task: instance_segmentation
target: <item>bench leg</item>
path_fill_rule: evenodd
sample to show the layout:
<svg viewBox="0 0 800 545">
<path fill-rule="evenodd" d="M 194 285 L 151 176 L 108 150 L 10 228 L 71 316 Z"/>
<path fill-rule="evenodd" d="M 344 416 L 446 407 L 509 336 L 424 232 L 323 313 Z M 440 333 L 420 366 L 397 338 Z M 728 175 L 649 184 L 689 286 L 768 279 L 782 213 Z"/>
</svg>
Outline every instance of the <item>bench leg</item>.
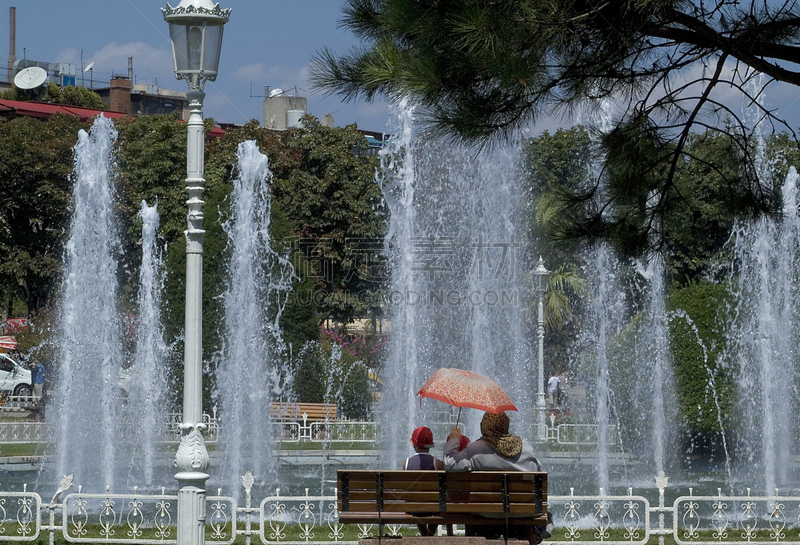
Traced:
<svg viewBox="0 0 800 545">
<path fill-rule="evenodd" d="M 438 525 L 434 524 L 424 525 L 426 524 L 417 524 L 421 536 L 436 536 L 438 528 Z"/>
</svg>

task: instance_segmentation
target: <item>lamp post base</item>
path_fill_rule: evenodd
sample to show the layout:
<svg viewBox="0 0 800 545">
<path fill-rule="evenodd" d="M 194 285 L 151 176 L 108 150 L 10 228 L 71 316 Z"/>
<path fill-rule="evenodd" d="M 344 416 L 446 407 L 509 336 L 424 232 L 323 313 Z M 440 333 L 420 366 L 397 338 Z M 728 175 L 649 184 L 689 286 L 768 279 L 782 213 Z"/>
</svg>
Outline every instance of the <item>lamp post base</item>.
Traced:
<svg viewBox="0 0 800 545">
<path fill-rule="evenodd" d="M 205 482 L 209 478 L 209 474 L 198 472 L 180 472 L 174 476 L 179 482 L 177 524 L 177 545 L 202 545 L 205 541 L 206 505 L 206 497 Z"/>
<path fill-rule="evenodd" d="M 539 393 L 537 396 L 536 410 L 537 408 L 537 434 L 539 441 L 546 441 L 547 437 L 546 412 L 546 405 L 544 393 Z"/>
<path fill-rule="evenodd" d="M 205 471 L 209 465 L 209 456 L 205 444 L 203 434 L 204 425 L 193 423 L 181 424 L 182 432 L 181 442 L 176 455 L 176 465 L 180 471 L 174 477 L 179 483 L 177 506 L 177 534 L 176 539 L 178 545 L 203 545 L 205 541 L 206 503 L 206 495 L 205 484 L 209 476 Z"/>
</svg>

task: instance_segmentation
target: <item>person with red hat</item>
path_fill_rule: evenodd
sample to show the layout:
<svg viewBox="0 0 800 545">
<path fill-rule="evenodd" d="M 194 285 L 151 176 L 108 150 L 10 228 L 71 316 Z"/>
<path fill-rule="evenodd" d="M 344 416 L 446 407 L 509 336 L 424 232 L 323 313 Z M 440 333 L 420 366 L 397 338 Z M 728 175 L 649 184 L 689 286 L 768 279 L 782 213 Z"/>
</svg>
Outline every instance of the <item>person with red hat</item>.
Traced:
<svg viewBox="0 0 800 545">
<path fill-rule="evenodd" d="M 428 427 L 422 426 L 415 429 L 411 438 L 411 442 L 414 448 L 416 454 L 406 459 L 403 463 L 403 470 L 440 470 L 444 469 L 443 462 L 429 454 L 430 449 L 434 447 L 432 431 Z"/>
<path fill-rule="evenodd" d="M 403 462 L 403 470 L 444 470 L 443 462 L 429 454 L 429 450 L 434 447 L 432 431 L 428 427 L 422 426 L 415 429 L 411 438 L 411 442 L 416 453 Z M 435 524 L 417 524 L 421 536 L 435 536 L 439 526 Z M 423 517 L 426 513 L 415 514 Z"/>
</svg>

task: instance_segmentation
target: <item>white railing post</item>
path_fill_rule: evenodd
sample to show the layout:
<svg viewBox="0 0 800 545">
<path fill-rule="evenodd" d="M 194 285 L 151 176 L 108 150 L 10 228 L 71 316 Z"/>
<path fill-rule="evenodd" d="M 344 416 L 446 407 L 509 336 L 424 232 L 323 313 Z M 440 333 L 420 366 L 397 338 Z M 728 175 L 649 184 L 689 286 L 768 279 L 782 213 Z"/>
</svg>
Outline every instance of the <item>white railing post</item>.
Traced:
<svg viewBox="0 0 800 545">
<path fill-rule="evenodd" d="M 251 507 L 251 490 L 254 483 L 254 477 L 249 469 L 248 469 L 243 477 L 242 475 L 242 482 L 245 489 L 245 507 L 243 511 L 245 514 L 245 545 L 251 545 L 251 531 L 252 527 L 251 518 L 251 514 L 256 510 Z"/>
<path fill-rule="evenodd" d="M 665 537 L 665 491 L 669 479 L 662 470 L 661 470 L 655 478 L 656 485 L 659 491 L 659 498 L 658 511 L 659 525 L 658 529 L 659 537 L 659 545 L 664 545 Z M 673 512 L 673 517 L 677 516 Z"/>
</svg>

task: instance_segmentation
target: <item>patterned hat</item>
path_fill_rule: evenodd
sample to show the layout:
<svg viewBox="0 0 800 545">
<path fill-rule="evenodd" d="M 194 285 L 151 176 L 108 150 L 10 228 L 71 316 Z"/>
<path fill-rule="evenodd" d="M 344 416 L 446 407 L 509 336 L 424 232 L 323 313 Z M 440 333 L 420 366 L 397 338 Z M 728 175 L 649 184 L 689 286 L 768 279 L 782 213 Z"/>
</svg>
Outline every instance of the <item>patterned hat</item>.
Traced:
<svg viewBox="0 0 800 545">
<path fill-rule="evenodd" d="M 499 454 L 507 458 L 512 458 L 519 455 L 522 449 L 522 438 L 509 433 L 510 420 L 504 412 L 497 414 L 486 412 L 481 422 L 481 427 L 482 439 L 494 450 Z"/>
</svg>

